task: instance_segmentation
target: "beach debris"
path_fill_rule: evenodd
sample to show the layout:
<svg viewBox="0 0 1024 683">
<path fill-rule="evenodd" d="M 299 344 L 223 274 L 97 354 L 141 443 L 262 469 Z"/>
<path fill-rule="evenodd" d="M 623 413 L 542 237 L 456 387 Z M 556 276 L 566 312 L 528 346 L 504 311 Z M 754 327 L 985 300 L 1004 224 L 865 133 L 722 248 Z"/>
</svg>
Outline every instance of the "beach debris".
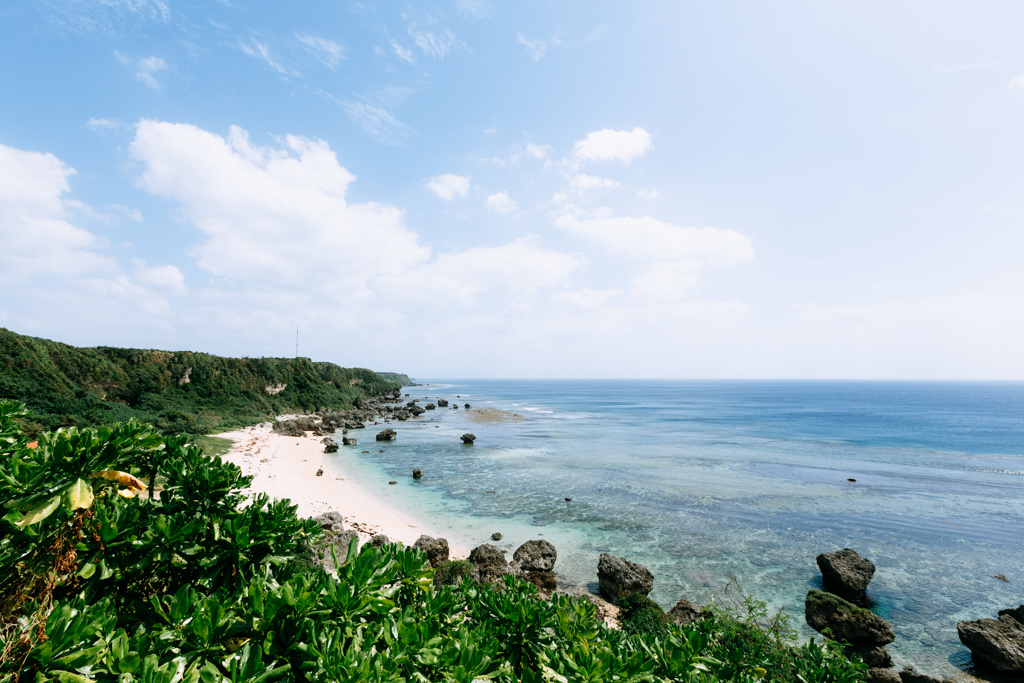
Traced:
<svg viewBox="0 0 1024 683">
<path fill-rule="evenodd" d="M 491 534 L 491 539 L 495 541 L 499 541 L 501 540 L 503 536 L 500 532 L 495 532 Z"/>
<path fill-rule="evenodd" d="M 330 437 L 325 437 L 321 442 L 324 446 L 324 453 L 333 453 L 338 451 L 339 447 L 338 443 L 334 439 Z"/>
<path fill-rule="evenodd" d="M 600 593 L 612 602 L 617 603 L 623 598 L 631 594 L 637 593 L 647 596 L 653 588 L 654 579 L 653 575 L 646 567 L 623 558 L 604 553 L 599 557 L 598 568 L 598 576 Z"/>
<path fill-rule="evenodd" d="M 475 441 L 476 437 L 473 433 L 465 433 L 460 437 L 463 443 L 468 445 L 472 445 Z"/>
<path fill-rule="evenodd" d="M 443 538 L 435 538 L 425 535 L 421 535 L 414 544 L 413 547 L 425 553 L 431 567 L 437 567 L 441 564 L 449 560 L 449 545 L 447 540 Z"/>
<path fill-rule="evenodd" d="M 805 599 L 805 618 L 808 625 L 819 632 L 830 631 L 830 638 L 848 643 L 844 651 L 849 656 L 856 654 L 871 668 L 889 668 L 893 665 L 891 657 L 884 647 L 895 640 L 895 636 L 889 623 L 880 617 L 834 594 L 811 588 Z"/>
<path fill-rule="evenodd" d="M 816 562 L 822 574 L 825 589 L 829 592 L 859 604 L 867 603 L 866 589 L 876 569 L 875 565 L 869 560 L 859 555 L 855 550 L 848 548 L 817 555 Z"/>
<path fill-rule="evenodd" d="M 1005 575 L 1001 574 L 996 574 L 991 577 L 1004 582 L 1009 582 Z"/>
<path fill-rule="evenodd" d="M 323 476 L 324 471 L 322 467 L 318 469 L 315 476 L 319 477 Z"/>
<path fill-rule="evenodd" d="M 971 652 L 974 663 L 980 667 L 1007 673 L 1024 673 L 1024 624 L 1017 620 L 1009 609 L 1001 612 L 998 619 L 981 619 L 973 621 L 961 621 L 957 623 L 957 631 L 959 639 Z M 1024 606 L 1013 611 L 1024 611 Z"/>
<path fill-rule="evenodd" d="M 421 479 L 423 475 L 422 471 L 418 468 L 414 468 L 412 471 L 412 475 L 414 479 Z"/>
<path fill-rule="evenodd" d="M 393 441 L 397 439 L 397 434 L 394 429 L 389 428 L 379 432 L 376 436 L 376 441 Z"/>
<path fill-rule="evenodd" d="M 479 583 L 493 583 L 501 580 L 511 570 L 501 550 L 491 544 L 482 544 L 471 551 L 468 559 L 474 566 L 474 578 Z"/>
</svg>

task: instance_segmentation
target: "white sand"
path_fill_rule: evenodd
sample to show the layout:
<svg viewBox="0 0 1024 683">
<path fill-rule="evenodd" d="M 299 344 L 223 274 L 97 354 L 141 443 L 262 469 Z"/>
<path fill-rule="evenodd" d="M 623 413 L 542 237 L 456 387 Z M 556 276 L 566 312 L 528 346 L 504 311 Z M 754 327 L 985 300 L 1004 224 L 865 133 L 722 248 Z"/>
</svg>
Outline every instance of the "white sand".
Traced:
<svg viewBox="0 0 1024 683">
<path fill-rule="evenodd" d="M 383 533 L 391 540 L 411 545 L 423 534 L 434 537 L 442 536 L 419 520 L 388 506 L 386 502 L 369 495 L 345 474 L 343 458 L 332 462 L 330 470 L 324 467 L 322 436 L 288 437 L 277 434 L 266 424 L 216 435 L 235 441 L 234 446 L 222 458 L 239 466 L 244 474 L 253 476 L 250 492 L 263 492 L 273 499 L 287 498 L 298 507 L 297 514 L 301 517 L 311 517 L 330 511 L 340 512 L 344 517 L 344 528 L 358 531 L 361 542 L 368 541 L 374 534 Z M 467 557 L 469 550 L 453 546 L 449 540 L 451 557 Z"/>
</svg>

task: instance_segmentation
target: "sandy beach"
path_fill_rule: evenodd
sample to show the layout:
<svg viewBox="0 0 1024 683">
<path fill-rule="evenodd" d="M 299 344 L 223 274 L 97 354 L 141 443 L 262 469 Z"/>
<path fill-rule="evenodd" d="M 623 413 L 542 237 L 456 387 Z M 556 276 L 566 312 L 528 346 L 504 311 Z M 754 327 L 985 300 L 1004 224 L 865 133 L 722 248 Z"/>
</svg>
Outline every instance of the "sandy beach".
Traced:
<svg viewBox="0 0 1024 683">
<path fill-rule="evenodd" d="M 357 531 L 361 542 L 367 542 L 374 534 L 383 533 L 391 540 L 411 545 L 423 534 L 434 537 L 443 536 L 421 521 L 395 509 L 385 501 L 370 495 L 345 475 L 343 458 L 334 459 L 329 469 L 324 466 L 324 447 L 322 438 L 308 434 L 303 437 L 288 437 L 272 432 L 269 423 L 216 435 L 234 441 L 234 446 L 222 458 L 239 466 L 246 475 L 254 477 L 249 491 L 264 493 L 275 499 L 289 499 L 298 506 L 299 517 L 312 517 L 328 511 L 338 511 L 345 517 L 345 528 Z M 452 557 L 461 558 L 468 556 L 468 549 L 453 545 L 449 542 Z"/>
</svg>

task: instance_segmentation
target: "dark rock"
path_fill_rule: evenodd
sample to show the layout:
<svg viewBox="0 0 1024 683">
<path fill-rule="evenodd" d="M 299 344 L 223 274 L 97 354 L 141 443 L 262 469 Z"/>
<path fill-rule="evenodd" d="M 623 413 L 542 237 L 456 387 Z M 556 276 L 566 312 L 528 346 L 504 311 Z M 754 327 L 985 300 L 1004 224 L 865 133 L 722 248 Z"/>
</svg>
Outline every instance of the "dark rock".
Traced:
<svg viewBox="0 0 1024 683">
<path fill-rule="evenodd" d="M 462 443 L 472 445 L 476 438 L 474 434 L 470 433 L 466 433 L 461 436 Z"/>
<path fill-rule="evenodd" d="M 571 502 L 572 500 L 572 498 L 571 497 L 567 497 L 563 500 L 565 500 L 565 502 Z"/>
<path fill-rule="evenodd" d="M 452 409 L 457 409 L 460 407 L 456 404 L 451 405 Z"/>
<path fill-rule="evenodd" d="M 1009 614 L 1002 614 L 998 620 L 988 619 L 958 622 L 957 631 L 959 639 L 971 652 L 975 663 L 981 667 L 1003 672 L 1024 673 L 1024 625 Z"/>
<path fill-rule="evenodd" d="M 470 409 L 471 407 L 472 406 L 468 403 L 464 404 L 464 406 L 465 409 Z"/>
<path fill-rule="evenodd" d="M 1013 618 L 1019 623 L 1024 624 L 1024 603 L 1016 608 L 999 610 L 998 615 L 1000 616 L 1007 615 Z"/>
<path fill-rule="evenodd" d="M 437 401 L 437 405 L 440 407 L 447 407 L 449 406 L 449 402 L 447 399 L 439 398 Z"/>
<path fill-rule="evenodd" d="M 376 534 L 371 538 L 369 543 L 374 547 L 380 548 L 391 543 L 390 539 L 386 535 L 382 534 Z"/>
<path fill-rule="evenodd" d="M 437 406 L 433 403 L 428 403 L 424 406 L 426 410 L 435 410 Z"/>
<path fill-rule="evenodd" d="M 557 551 L 551 543 L 545 540 L 531 540 L 522 544 L 514 553 L 513 560 L 522 572 L 549 572 L 553 570 L 557 557 Z"/>
<path fill-rule="evenodd" d="M 492 583 L 500 580 L 511 571 L 501 550 L 490 544 L 482 544 L 472 550 L 468 559 L 475 567 L 475 577 L 478 583 Z"/>
<path fill-rule="evenodd" d="M 940 679 L 935 678 L 919 672 L 909 667 L 908 667 L 898 673 L 902 683 L 941 683 Z"/>
<path fill-rule="evenodd" d="M 421 470 L 417 468 L 413 468 L 412 474 L 413 478 L 418 480 L 422 478 L 423 474 Z"/>
<path fill-rule="evenodd" d="M 324 471 L 323 468 L 319 468 L 317 471 L 315 476 L 319 477 L 323 476 Z"/>
<path fill-rule="evenodd" d="M 395 480 L 391 480 L 387 483 L 390 485 L 396 485 L 398 482 Z"/>
<path fill-rule="evenodd" d="M 901 683 L 901 679 L 898 673 L 894 670 L 890 668 L 869 668 L 866 679 L 867 683 Z"/>
<path fill-rule="evenodd" d="M 435 568 L 449 559 L 449 545 L 446 539 L 442 538 L 433 538 L 422 534 L 417 540 L 413 547 L 422 551 L 426 554 L 430 565 Z"/>
<path fill-rule="evenodd" d="M 295 420 L 288 420 L 284 421 L 275 421 L 271 429 L 276 433 L 286 436 L 295 437 L 300 437 L 304 435 L 305 431 L 302 427 L 299 426 Z"/>
<path fill-rule="evenodd" d="M 326 453 L 333 453 L 338 451 L 339 447 L 338 443 L 334 439 L 330 437 L 325 437 L 322 441 L 323 445 L 325 446 L 324 451 Z"/>
<path fill-rule="evenodd" d="M 343 523 L 344 519 L 342 514 L 336 511 L 329 511 L 312 518 L 321 525 L 322 529 L 330 531 L 331 530 L 339 531 L 343 529 Z"/>
<path fill-rule="evenodd" d="M 647 596 L 653 588 L 654 577 L 647 568 L 622 558 L 615 557 L 603 552 L 599 559 L 598 566 L 598 577 L 601 594 L 614 603 L 618 603 L 621 599 L 631 594 L 637 593 Z"/>
<path fill-rule="evenodd" d="M 811 588 L 805 599 L 805 617 L 809 626 L 819 632 L 830 629 L 835 639 L 847 642 L 855 646 L 882 646 L 894 641 L 895 636 L 888 622 L 867 610 L 859 607 L 835 595 Z"/>
<path fill-rule="evenodd" d="M 351 438 L 346 436 L 342 438 L 342 444 L 346 446 L 357 445 L 357 438 Z"/>
<path fill-rule="evenodd" d="M 376 441 L 393 441 L 397 439 L 397 434 L 394 429 L 389 428 L 379 432 L 376 436 Z"/>
<path fill-rule="evenodd" d="M 535 585 L 536 585 L 543 596 L 549 596 L 557 587 L 557 580 L 553 571 L 530 571 L 523 577 Z"/>
<path fill-rule="evenodd" d="M 844 649 L 846 656 L 849 658 L 855 655 L 861 659 L 869 668 L 890 668 L 894 665 L 891 656 L 885 648 L 880 646 L 856 646 L 850 645 Z"/>
<path fill-rule="evenodd" d="M 702 618 L 706 615 L 702 608 L 683 598 L 676 603 L 676 604 L 667 614 L 670 621 L 680 626 L 685 626 L 695 622 Z"/>
<path fill-rule="evenodd" d="M 865 597 L 865 591 L 875 571 L 875 565 L 869 560 L 861 556 L 855 551 L 849 548 L 818 555 L 816 559 L 818 566 L 822 573 L 824 586 L 826 590 L 853 601 L 862 601 Z"/>
<path fill-rule="evenodd" d="M 499 541 L 502 539 L 502 535 L 500 532 L 496 532 L 491 535 L 491 539 L 495 541 Z"/>
</svg>

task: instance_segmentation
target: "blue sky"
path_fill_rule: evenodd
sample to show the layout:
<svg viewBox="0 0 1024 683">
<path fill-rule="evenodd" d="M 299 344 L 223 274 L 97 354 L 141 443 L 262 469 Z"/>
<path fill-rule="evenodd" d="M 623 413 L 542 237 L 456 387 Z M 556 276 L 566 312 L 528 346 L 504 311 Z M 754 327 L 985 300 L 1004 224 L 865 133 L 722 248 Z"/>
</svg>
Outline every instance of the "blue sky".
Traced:
<svg viewBox="0 0 1024 683">
<path fill-rule="evenodd" d="M 234 356 L 292 356 L 299 327 L 301 356 L 422 377 L 567 377 L 1024 379 L 1024 4 L 1016 2 L 514 2 L 459 0 L 430 3 L 317 1 L 13 0 L 0 8 L 0 327 L 69 343 L 203 351 Z"/>
</svg>

